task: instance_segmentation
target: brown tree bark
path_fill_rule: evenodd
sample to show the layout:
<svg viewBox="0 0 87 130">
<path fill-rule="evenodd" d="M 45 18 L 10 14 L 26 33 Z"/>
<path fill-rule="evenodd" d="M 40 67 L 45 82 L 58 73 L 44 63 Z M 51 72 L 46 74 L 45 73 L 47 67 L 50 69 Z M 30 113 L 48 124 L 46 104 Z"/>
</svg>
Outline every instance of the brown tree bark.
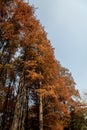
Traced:
<svg viewBox="0 0 87 130">
<path fill-rule="evenodd" d="M 19 89 L 18 93 L 17 98 L 15 109 L 13 120 L 12 125 L 10 129 L 11 130 L 24 130 L 25 124 L 26 113 L 28 113 L 26 111 L 27 107 L 26 109 L 27 105 L 27 90 L 25 85 L 24 87 L 24 85 L 20 83 L 19 85 Z"/>
<path fill-rule="evenodd" d="M 39 110 L 39 130 L 43 130 L 43 110 L 42 99 L 42 95 L 40 93 L 39 99 L 40 97 Z"/>
</svg>

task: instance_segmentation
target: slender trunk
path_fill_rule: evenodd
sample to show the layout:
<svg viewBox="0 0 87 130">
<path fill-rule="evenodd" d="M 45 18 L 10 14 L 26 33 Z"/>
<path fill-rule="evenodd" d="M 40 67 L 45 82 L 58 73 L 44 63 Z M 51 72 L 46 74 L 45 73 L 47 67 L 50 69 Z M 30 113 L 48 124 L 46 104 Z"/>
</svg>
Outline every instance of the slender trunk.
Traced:
<svg viewBox="0 0 87 130">
<path fill-rule="evenodd" d="M 19 101 L 20 95 L 18 93 L 17 98 L 15 109 L 13 120 L 12 125 L 10 130 L 17 130 L 19 122 L 20 110 L 20 102 Z"/>
<path fill-rule="evenodd" d="M 43 130 L 43 112 L 42 99 L 42 95 L 40 95 L 40 99 L 39 110 L 39 130 Z"/>
<path fill-rule="evenodd" d="M 26 115 L 25 122 L 26 122 L 25 126 L 25 130 L 28 130 L 28 111 L 29 105 L 28 107 L 29 95 L 29 88 L 27 88 L 27 95 L 26 99 L 27 97 L 26 109 Z"/>
<path fill-rule="evenodd" d="M 27 100 L 26 95 L 27 97 L 27 91 L 26 86 L 22 86 L 24 85 L 20 83 L 19 87 L 19 91 L 17 97 L 17 99 L 15 109 L 13 120 L 12 125 L 10 130 L 24 130 L 25 123 L 26 113 Z"/>
<path fill-rule="evenodd" d="M 3 108 L 3 112 L 2 121 L 2 126 L 3 130 L 6 124 L 7 125 L 6 123 L 8 122 L 6 122 L 8 110 L 8 100 L 9 94 L 9 90 L 11 86 L 9 85 L 8 89 L 5 100 Z"/>
<path fill-rule="evenodd" d="M 20 126 L 18 130 L 24 130 L 25 128 L 25 122 L 27 111 L 27 92 L 26 85 L 23 89 L 23 99 L 22 103 L 23 101 L 22 108 L 22 113 Z"/>
</svg>

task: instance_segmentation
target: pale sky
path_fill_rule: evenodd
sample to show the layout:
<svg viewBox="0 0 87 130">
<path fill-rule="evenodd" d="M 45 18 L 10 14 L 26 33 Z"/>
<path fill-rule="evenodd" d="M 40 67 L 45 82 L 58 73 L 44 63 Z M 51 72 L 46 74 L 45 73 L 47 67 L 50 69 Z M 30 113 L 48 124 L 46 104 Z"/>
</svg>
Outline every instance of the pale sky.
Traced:
<svg viewBox="0 0 87 130">
<path fill-rule="evenodd" d="M 86 60 L 87 52 L 87 0 L 30 0 L 30 4 L 32 4 L 37 8 L 36 11 L 37 18 L 40 19 L 41 23 L 45 28 L 45 29 L 48 34 L 48 38 L 51 42 L 52 45 L 55 49 L 55 56 L 58 61 L 60 61 L 61 65 L 69 69 L 72 74 L 75 81 L 77 83 L 76 88 L 81 92 L 86 92 L 87 90 L 87 58 Z"/>
</svg>

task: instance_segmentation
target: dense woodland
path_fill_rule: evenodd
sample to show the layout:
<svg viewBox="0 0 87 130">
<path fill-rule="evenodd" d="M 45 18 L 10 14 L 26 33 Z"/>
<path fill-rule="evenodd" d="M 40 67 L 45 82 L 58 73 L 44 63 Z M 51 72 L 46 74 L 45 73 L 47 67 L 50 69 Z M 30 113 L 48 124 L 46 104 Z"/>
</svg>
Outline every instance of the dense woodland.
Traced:
<svg viewBox="0 0 87 130">
<path fill-rule="evenodd" d="M 26 3 L 21 0 L 0 0 L 0 130 L 87 130 L 87 115 L 86 104 L 82 102 L 80 96 L 79 91 L 75 87 L 75 83 L 73 78 L 69 70 L 61 66 L 60 62 L 56 60 L 54 54 L 54 50 L 51 45 L 50 41 L 47 38 L 47 34 L 44 29 L 40 22 L 36 17 L 34 13 L 35 12 L 35 8 Z"/>
</svg>

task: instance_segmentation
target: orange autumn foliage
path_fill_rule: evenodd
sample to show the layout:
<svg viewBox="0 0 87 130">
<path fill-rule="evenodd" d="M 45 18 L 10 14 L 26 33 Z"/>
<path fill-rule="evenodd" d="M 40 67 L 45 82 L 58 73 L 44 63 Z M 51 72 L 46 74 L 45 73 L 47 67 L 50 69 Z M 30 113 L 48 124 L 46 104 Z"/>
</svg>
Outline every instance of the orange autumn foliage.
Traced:
<svg viewBox="0 0 87 130">
<path fill-rule="evenodd" d="M 66 69 L 61 66 L 59 62 L 55 58 L 54 54 L 54 50 L 52 47 L 50 42 L 47 38 L 47 34 L 44 29 L 39 20 L 37 20 L 34 14 L 34 8 L 20 0 L 5 0 L 0 2 L 0 84 L 1 98 L 0 102 L 1 102 L 0 108 L 1 112 L 1 118 L 0 125 L 1 129 L 8 130 L 24 130 L 33 129 L 38 130 L 40 124 L 39 119 L 40 109 L 39 111 L 40 101 L 40 97 L 42 97 L 43 119 L 43 129 L 54 130 L 63 130 L 67 123 L 70 117 L 70 109 L 80 102 L 73 101 L 73 96 L 79 98 L 79 92 L 75 89 L 75 85 L 74 81 L 72 77 Z M 6 112 L 5 110 L 4 103 L 6 107 Z M 12 105 L 14 109 L 11 108 Z M 8 89 L 9 87 L 9 91 L 7 91 Z M 5 96 L 5 94 L 9 96 Z M 12 114 L 8 112 L 12 112 Z"/>
</svg>

